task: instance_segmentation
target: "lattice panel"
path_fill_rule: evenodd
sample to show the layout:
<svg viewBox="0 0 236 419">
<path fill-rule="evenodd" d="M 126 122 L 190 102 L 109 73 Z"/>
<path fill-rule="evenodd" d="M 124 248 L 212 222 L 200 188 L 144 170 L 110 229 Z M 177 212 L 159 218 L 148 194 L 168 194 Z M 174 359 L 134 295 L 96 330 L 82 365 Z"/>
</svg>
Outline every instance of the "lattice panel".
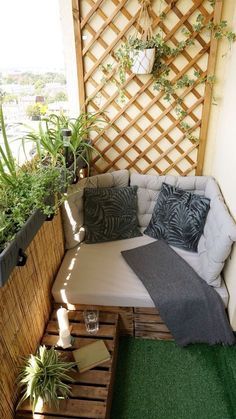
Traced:
<svg viewBox="0 0 236 419">
<path fill-rule="evenodd" d="M 101 155 L 93 156 L 93 167 L 97 173 L 127 168 L 140 173 L 186 175 L 200 173 L 204 154 L 208 119 L 211 101 L 211 87 L 198 82 L 177 92 L 170 103 L 164 100 L 165 93 L 153 91 L 153 78 L 149 75 L 135 75 L 128 71 L 126 81 L 122 87 L 125 94 L 125 103 L 119 102 L 119 92 L 115 84 L 111 82 L 112 78 L 118 79 L 115 53 L 123 42 L 131 35 L 141 30 L 137 22 L 140 6 L 138 0 L 73 0 L 73 9 L 75 28 L 81 107 L 90 112 L 104 111 L 108 124 L 99 134 L 91 134 L 93 143 Z M 222 0 L 217 0 L 214 9 L 208 0 L 153 0 L 152 5 L 153 33 L 162 32 L 165 40 L 173 47 L 185 38 L 181 29 L 186 28 L 195 40 L 195 44 L 187 47 L 176 57 L 170 57 L 166 61 L 171 70 L 170 74 L 172 81 L 177 81 L 185 74 L 192 77 L 196 70 L 202 77 L 212 74 L 214 70 L 216 50 L 216 41 L 210 38 L 210 34 L 194 32 L 193 26 L 199 13 L 203 14 L 207 22 L 212 20 L 219 21 L 221 12 Z M 190 125 L 193 138 L 187 137 L 175 110 L 179 98 L 183 100 L 182 107 L 186 113 L 185 122 Z M 112 63 L 112 72 L 108 77 L 109 81 L 104 82 L 104 75 L 100 67 Z M 163 21 L 159 16 L 163 11 L 166 17 Z"/>
</svg>

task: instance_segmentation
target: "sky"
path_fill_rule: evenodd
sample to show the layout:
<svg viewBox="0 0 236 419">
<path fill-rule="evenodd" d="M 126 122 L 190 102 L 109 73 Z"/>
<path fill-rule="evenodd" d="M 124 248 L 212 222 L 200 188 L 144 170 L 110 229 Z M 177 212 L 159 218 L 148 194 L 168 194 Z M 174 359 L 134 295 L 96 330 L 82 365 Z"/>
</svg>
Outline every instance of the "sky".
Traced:
<svg viewBox="0 0 236 419">
<path fill-rule="evenodd" d="M 59 13 L 59 0 L 0 0 L 0 71 L 9 69 L 20 70 L 25 70 L 30 69 L 35 71 L 40 70 L 50 71 L 64 69 L 63 47 Z"/>
</svg>

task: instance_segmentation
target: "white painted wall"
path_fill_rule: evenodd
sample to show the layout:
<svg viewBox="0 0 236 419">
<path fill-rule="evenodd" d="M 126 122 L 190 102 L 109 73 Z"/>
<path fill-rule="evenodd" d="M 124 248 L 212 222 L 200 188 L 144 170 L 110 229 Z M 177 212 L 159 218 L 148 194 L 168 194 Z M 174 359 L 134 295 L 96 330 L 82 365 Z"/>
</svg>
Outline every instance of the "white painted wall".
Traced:
<svg viewBox="0 0 236 419">
<path fill-rule="evenodd" d="M 77 117 L 79 113 L 80 108 L 79 104 L 78 85 L 77 69 L 76 56 L 75 46 L 74 31 L 72 9 L 72 0 L 59 0 L 59 5 L 60 17 L 62 29 L 62 35 L 64 55 L 65 61 L 66 75 L 68 96 L 70 113 L 70 116 Z"/>
<path fill-rule="evenodd" d="M 216 75 L 218 82 L 214 89 L 214 95 L 216 96 L 218 105 L 212 107 L 210 118 L 206 152 L 203 172 L 204 174 L 213 175 L 218 182 L 230 212 L 236 220 L 236 42 L 232 47 L 231 51 L 229 51 L 226 57 L 222 58 L 222 54 L 228 49 L 227 42 L 222 42 L 218 51 L 218 55 L 216 71 Z M 224 271 L 225 280 L 230 294 L 229 309 L 230 320 L 234 330 L 236 330 L 236 247 L 235 245 L 232 254 Z M 232 28 L 236 32 L 236 0 L 224 0 L 223 19 L 228 20 L 228 23 L 232 24 Z"/>
</svg>

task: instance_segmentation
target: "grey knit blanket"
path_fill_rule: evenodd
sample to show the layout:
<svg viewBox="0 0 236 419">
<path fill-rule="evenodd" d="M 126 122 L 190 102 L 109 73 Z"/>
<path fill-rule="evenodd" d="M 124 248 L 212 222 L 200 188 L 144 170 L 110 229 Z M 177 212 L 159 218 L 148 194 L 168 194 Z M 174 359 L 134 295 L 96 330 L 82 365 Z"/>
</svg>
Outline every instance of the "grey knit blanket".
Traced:
<svg viewBox="0 0 236 419">
<path fill-rule="evenodd" d="M 211 345 L 221 343 L 231 345 L 235 343 L 235 338 L 226 315 L 225 309 L 222 300 L 215 290 L 199 277 L 197 273 L 171 248 L 163 241 L 157 241 L 150 244 L 129 250 L 121 252 L 126 261 L 143 283 L 159 311 L 162 318 L 168 327 L 177 342 L 180 346 L 185 346 L 191 343 L 207 343 Z"/>
</svg>

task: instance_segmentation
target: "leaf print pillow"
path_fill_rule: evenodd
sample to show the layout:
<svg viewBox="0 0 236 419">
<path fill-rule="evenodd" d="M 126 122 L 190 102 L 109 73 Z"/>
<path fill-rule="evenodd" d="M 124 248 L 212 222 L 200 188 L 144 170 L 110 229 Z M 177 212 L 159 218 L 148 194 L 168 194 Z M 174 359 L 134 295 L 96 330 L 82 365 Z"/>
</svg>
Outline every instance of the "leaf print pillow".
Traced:
<svg viewBox="0 0 236 419">
<path fill-rule="evenodd" d="M 130 238 L 140 236 L 142 236 L 138 226 L 137 211 L 137 186 L 131 186 L 133 187 L 110 188 L 85 188 L 84 193 L 84 205 L 85 243 L 96 243 Z"/>
<path fill-rule="evenodd" d="M 197 245 L 203 231 L 206 219 L 210 206 L 210 201 L 209 199 L 172 186 L 163 182 L 161 190 L 156 202 L 150 222 L 147 228 L 145 229 L 144 234 L 157 239 L 164 239 L 169 244 L 181 248 L 185 250 L 197 252 Z"/>
</svg>

